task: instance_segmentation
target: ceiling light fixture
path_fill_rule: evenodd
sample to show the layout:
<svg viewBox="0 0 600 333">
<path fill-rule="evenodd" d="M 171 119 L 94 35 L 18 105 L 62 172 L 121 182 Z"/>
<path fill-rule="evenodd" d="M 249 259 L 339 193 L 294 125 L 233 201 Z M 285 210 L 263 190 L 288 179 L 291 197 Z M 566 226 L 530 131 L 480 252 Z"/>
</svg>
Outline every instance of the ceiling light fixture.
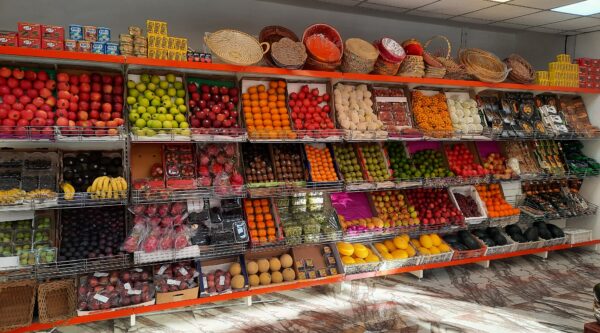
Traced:
<svg viewBox="0 0 600 333">
<path fill-rule="evenodd" d="M 572 4 L 551 9 L 553 11 L 571 14 L 586 16 L 598 13 L 600 13 L 600 0 L 587 0 Z"/>
<path fill-rule="evenodd" d="M 510 1 L 512 0 L 490 0 L 494 2 L 505 3 Z"/>
</svg>

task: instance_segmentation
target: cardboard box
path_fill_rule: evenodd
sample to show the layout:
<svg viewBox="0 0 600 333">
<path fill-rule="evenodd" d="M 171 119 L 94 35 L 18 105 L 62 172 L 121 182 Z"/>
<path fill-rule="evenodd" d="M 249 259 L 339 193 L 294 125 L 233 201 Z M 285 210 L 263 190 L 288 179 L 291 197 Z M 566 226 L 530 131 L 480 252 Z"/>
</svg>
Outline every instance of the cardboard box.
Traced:
<svg viewBox="0 0 600 333">
<path fill-rule="evenodd" d="M 37 49 L 41 48 L 41 39 L 27 38 L 19 38 L 18 42 L 18 46 L 21 47 L 33 48 Z"/>
<path fill-rule="evenodd" d="M 81 40 L 77 42 L 77 51 L 80 52 L 84 52 L 88 53 L 91 52 L 92 47 L 92 43 L 89 41 L 83 40 Z"/>
<path fill-rule="evenodd" d="M 64 28 L 60 26 L 50 25 L 42 25 L 41 28 L 41 37 L 44 39 L 60 40 L 64 40 Z"/>
<path fill-rule="evenodd" d="M 93 26 L 83 26 L 83 39 L 87 41 L 93 42 L 97 41 L 97 27 Z"/>
<path fill-rule="evenodd" d="M 178 291 L 163 293 L 156 293 L 156 304 L 160 304 L 194 299 L 198 298 L 199 294 L 200 286 L 194 288 Z"/>
<path fill-rule="evenodd" d="M 37 38 L 41 38 L 41 25 L 37 23 L 18 22 L 18 28 L 19 36 L 21 37 L 34 39 Z"/>
<path fill-rule="evenodd" d="M 69 39 L 64 41 L 64 50 L 69 51 L 78 51 L 78 45 L 76 40 Z"/>
<path fill-rule="evenodd" d="M 197 261 L 197 269 L 200 274 L 200 279 L 199 283 L 200 287 L 200 296 L 203 297 L 221 294 L 225 294 L 240 291 L 247 290 L 249 284 L 244 257 L 244 254 L 232 257 L 199 261 Z M 208 287 L 207 277 L 205 276 L 219 269 L 227 273 L 232 263 L 239 263 L 241 267 L 241 274 L 244 278 L 244 286 L 240 289 L 229 288 L 219 292 L 210 293 Z"/>
<path fill-rule="evenodd" d="M 4 32 L 0 32 L 0 46 L 18 46 L 18 34 L 15 32 L 8 31 Z"/>
<path fill-rule="evenodd" d="M 42 38 L 42 49 L 53 50 L 64 50 L 64 44 L 62 40 L 52 39 L 48 39 L 44 38 L 43 40 Z"/>
</svg>

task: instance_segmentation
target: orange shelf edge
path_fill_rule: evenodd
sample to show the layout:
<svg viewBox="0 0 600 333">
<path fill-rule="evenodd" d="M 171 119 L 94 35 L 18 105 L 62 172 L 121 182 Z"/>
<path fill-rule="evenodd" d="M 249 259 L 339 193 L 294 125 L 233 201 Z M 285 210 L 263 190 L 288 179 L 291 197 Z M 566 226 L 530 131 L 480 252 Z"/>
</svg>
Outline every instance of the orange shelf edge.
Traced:
<svg viewBox="0 0 600 333">
<path fill-rule="evenodd" d="M 275 286 L 261 288 L 238 292 L 169 303 L 151 305 L 151 306 L 123 309 L 89 315 L 88 316 L 74 317 L 66 320 L 49 323 L 36 323 L 10 331 L 14 333 L 29 332 L 50 329 L 54 327 L 74 325 L 97 321 L 113 319 L 139 314 L 154 312 L 175 308 L 186 307 L 208 303 L 237 299 L 250 296 L 291 290 L 352 280 L 405 273 L 413 271 L 424 270 L 454 266 L 490 260 L 495 260 L 521 256 L 548 251 L 553 251 L 594 245 L 600 243 L 600 239 L 574 244 L 566 244 L 536 249 L 532 249 L 501 254 L 437 263 L 415 266 L 408 266 L 390 270 L 364 273 L 343 276 L 339 275 L 313 280 L 297 281 L 293 283 Z"/>
<path fill-rule="evenodd" d="M 476 81 L 455 80 L 432 78 L 418 78 L 369 74 L 348 73 L 304 70 L 291 70 L 280 68 L 252 66 L 241 66 L 226 64 L 189 62 L 183 61 L 150 59 L 146 58 L 106 55 L 87 53 L 34 49 L 15 47 L 1 46 L 0 55 L 32 57 L 98 62 L 135 65 L 146 67 L 153 67 L 222 72 L 254 74 L 305 77 L 335 79 L 351 81 L 362 81 L 388 83 L 410 84 L 456 87 L 477 87 L 495 89 L 503 89 L 527 91 L 540 91 L 578 93 L 600 94 L 600 89 L 573 87 L 530 85 L 514 83 L 491 83 Z"/>
</svg>

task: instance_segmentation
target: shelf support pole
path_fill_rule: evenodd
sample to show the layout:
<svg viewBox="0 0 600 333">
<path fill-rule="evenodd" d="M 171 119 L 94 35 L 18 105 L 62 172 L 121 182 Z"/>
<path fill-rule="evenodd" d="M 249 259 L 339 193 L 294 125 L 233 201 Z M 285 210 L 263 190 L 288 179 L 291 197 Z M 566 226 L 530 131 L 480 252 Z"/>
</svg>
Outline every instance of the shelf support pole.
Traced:
<svg viewBox="0 0 600 333">
<path fill-rule="evenodd" d="M 252 296 L 247 296 L 246 299 L 246 305 L 248 306 L 252 306 Z"/>
<path fill-rule="evenodd" d="M 543 251 L 545 252 L 533 253 L 534 255 L 539 257 L 543 259 L 544 260 L 548 258 L 548 254 L 549 252 L 547 251 Z"/>
<path fill-rule="evenodd" d="M 422 270 L 417 270 L 415 271 L 410 271 L 409 273 L 415 276 L 419 279 L 422 279 L 424 275 L 424 271 Z"/>
<path fill-rule="evenodd" d="M 489 268 L 490 266 L 490 260 L 483 260 L 485 261 L 481 261 L 475 262 L 476 264 L 484 268 Z"/>
<path fill-rule="evenodd" d="M 130 327 L 132 327 L 136 325 L 136 316 L 137 315 L 133 314 L 130 317 Z"/>
</svg>

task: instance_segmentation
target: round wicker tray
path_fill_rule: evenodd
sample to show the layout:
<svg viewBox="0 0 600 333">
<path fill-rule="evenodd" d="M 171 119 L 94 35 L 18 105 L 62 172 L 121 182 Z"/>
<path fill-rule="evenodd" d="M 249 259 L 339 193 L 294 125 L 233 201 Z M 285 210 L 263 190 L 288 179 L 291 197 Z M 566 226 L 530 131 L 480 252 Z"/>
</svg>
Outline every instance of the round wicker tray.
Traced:
<svg viewBox="0 0 600 333">
<path fill-rule="evenodd" d="M 252 65 L 257 63 L 262 59 L 263 55 L 269 51 L 270 47 L 269 43 L 261 43 L 253 37 L 243 32 L 229 29 L 223 29 L 210 34 L 204 37 L 205 44 L 209 47 L 212 53 L 227 63 L 244 66 Z"/>
</svg>

